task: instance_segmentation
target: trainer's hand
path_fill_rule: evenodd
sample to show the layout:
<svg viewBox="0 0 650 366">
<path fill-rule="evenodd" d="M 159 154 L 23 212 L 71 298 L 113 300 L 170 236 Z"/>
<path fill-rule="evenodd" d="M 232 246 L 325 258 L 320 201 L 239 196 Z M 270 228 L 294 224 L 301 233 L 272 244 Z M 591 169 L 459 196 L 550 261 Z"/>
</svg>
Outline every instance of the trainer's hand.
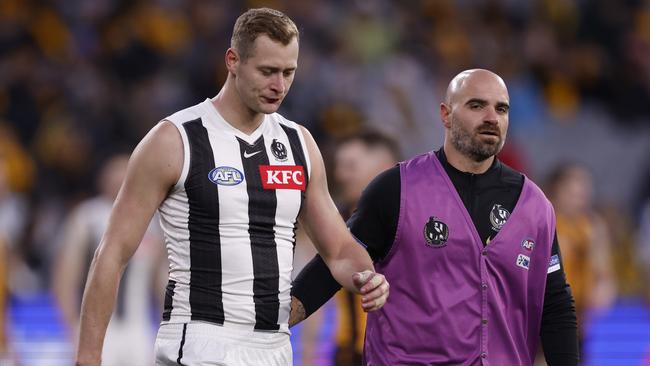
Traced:
<svg viewBox="0 0 650 366">
<path fill-rule="evenodd" d="M 358 272 L 353 275 L 353 281 L 362 296 L 362 307 L 365 312 L 374 311 L 380 309 L 386 302 L 389 295 L 389 284 L 385 277 L 381 274 L 367 270 L 362 272 Z"/>
</svg>

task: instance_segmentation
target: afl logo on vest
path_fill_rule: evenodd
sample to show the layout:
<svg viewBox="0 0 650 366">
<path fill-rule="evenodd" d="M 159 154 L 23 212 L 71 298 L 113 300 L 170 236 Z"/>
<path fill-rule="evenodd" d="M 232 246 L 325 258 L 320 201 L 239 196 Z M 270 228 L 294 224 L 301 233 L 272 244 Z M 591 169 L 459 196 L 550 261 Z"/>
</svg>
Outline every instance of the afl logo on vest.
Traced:
<svg viewBox="0 0 650 366">
<path fill-rule="evenodd" d="M 534 241 L 531 239 L 524 239 L 521 244 L 521 246 L 529 251 L 532 251 L 535 245 Z"/>
<path fill-rule="evenodd" d="M 424 227 L 424 235 L 427 245 L 433 247 L 439 248 L 445 246 L 447 241 L 449 232 L 448 227 L 445 223 L 432 216 L 427 222 Z"/>
<path fill-rule="evenodd" d="M 236 169 L 231 167 L 226 166 L 222 166 L 213 169 L 209 172 L 208 177 L 211 182 L 215 184 L 227 186 L 233 186 L 241 183 L 244 179 L 243 173 Z"/>
<path fill-rule="evenodd" d="M 499 204 L 495 204 L 492 208 L 490 214 L 490 220 L 492 227 L 493 231 L 499 231 L 505 224 L 510 216 L 510 212 Z"/>
<path fill-rule="evenodd" d="M 274 156 L 278 161 L 283 162 L 287 160 L 287 150 L 285 145 L 277 140 L 278 139 L 273 139 L 272 143 L 271 144 L 271 151 Z"/>
</svg>

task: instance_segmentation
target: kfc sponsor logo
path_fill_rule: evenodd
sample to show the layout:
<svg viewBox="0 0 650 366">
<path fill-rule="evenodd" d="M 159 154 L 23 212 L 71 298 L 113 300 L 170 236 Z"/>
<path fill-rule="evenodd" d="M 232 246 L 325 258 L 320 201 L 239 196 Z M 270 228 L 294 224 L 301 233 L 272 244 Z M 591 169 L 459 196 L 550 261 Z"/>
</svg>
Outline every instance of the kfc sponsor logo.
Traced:
<svg viewBox="0 0 650 366">
<path fill-rule="evenodd" d="M 259 166 L 263 189 L 284 189 L 305 190 L 306 186 L 304 171 L 302 166 L 259 165 Z"/>
</svg>

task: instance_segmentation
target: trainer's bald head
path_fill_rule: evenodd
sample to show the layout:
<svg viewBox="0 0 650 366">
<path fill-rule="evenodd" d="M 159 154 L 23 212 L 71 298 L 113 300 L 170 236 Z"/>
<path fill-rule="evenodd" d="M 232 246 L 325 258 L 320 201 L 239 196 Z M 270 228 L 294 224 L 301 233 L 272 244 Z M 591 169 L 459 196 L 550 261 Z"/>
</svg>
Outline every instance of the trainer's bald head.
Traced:
<svg viewBox="0 0 650 366">
<path fill-rule="evenodd" d="M 489 89 L 500 94 L 500 97 L 505 98 L 505 102 L 509 101 L 508 91 L 504 81 L 500 76 L 488 70 L 482 69 L 472 69 L 463 71 L 454 77 L 449 84 L 447 90 L 445 97 L 445 104 L 450 105 L 462 99 L 468 95 L 474 94 L 484 89 Z"/>
</svg>

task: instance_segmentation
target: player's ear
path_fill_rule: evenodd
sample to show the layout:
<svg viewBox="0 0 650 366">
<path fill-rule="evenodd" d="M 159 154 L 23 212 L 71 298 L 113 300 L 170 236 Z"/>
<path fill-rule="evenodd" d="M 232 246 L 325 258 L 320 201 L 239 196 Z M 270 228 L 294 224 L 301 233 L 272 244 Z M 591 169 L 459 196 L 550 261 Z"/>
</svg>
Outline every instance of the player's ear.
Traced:
<svg viewBox="0 0 650 366">
<path fill-rule="evenodd" d="M 236 75 L 237 71 L 236 73 L 237 66 L 241 60 L 239 53 L 235 49 L 231 47 L 226 51 L 225 56 L 225 64 L 228 71 L 234 75 Z"/>
</svg>

